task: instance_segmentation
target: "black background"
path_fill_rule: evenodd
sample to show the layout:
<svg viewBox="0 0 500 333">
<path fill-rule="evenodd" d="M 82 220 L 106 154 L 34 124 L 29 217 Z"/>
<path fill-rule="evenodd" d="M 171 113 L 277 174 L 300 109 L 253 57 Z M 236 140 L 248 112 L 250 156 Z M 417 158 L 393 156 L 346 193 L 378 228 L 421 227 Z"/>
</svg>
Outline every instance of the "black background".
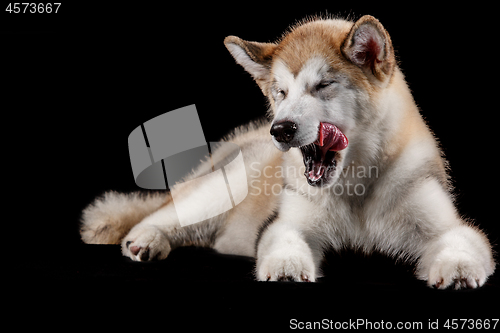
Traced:
<svg viewBox="0 0 500 333">
<path fill-rule="evenodd" d="M 497 301 L 499 286 L 496 275 L 480 290 L 459 292 L 430 290 L 412 276 L 412 268 L 375 255 L 370 259 L 350 253 L 332 255 L 325 268 L 326 277 L 318 284 L 272 283 L 253 283 L 251 259 L 219 255 L 204 249 L 178 249 L 164 263 L 138 264 L 121 257 L 118 246 L 89 246 L 81 244 L 77 230 L 82 209 L 105 190 L 136 191 L 127 148 L 128 134 L 140 124 L 156 116 L 187 105 L 196 104 L 207 141 L 216 141 L 231 129 L 266 114 L 265 98 L 247 73 L 235 63 L 223 45 L 224 36 L 235 35 L 248 40 L 275 41 L 289 25 L 306 16 L 326 12 L 356 19 L 367 13 L 378 18 L 389 32 L 404 74 L 426 121 L 438 138 L 451 167 L 460 214 L 475 220 L 496 247 L 500 239 L 497 217 L 497 165 L 498 57 L 493 4 L 447 8 L 430 3 L 407 3 L 389 6 L 327 2 L 303 5 L 283 3 L 276 6 L 255 2 L 221 4 L 120 2 L 112 5 L 84 2 L 63 3 L 57 14 L 9 14 L 1 8 L 2 114 L 4 118 L 2 134 L 4 191 L 8 198 L 4 206 L 4 255 L 15 263 L 5 265 L 19 295 L 14 310 L 37 310 L 51 300 L 59 305 L 42 322 L 51 325 L 70 313 L 89 325 L 97 318 L 106 318 L 107 311 L 120 313 L 109 322 L 110 326 L 136 318 L 146 321 L 158 317 L 171 324 L 182 320 L 186 325 L 259 325 L 261 318 L 271 318 L 267 325 L 286 330 L 292 317 L 304 320 L 371 318 L 375 320 L 418 319 L 423 320 L 461 315 L 468 318 L 488 318 L 486 305 Z"/>
</svg>

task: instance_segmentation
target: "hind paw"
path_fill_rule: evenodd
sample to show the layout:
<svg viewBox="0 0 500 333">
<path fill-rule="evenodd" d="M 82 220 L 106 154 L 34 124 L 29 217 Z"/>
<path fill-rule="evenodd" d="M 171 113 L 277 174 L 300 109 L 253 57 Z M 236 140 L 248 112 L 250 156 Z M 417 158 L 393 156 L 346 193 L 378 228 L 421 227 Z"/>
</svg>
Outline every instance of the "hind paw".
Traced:
<svg viewBox="0 0 500 333">
<path fill-rule="evenodd" d="M 122 240 L 122 254 L 130 258 L 135 261 L 144 261 L 161 260 L 166 258 L 170 252 L 171 248 L 168 240 L 162 232 L 156 226 L 142 226 L 138 225 L 137 227 L 133 228 L 127 236 Z"/>
</svg>

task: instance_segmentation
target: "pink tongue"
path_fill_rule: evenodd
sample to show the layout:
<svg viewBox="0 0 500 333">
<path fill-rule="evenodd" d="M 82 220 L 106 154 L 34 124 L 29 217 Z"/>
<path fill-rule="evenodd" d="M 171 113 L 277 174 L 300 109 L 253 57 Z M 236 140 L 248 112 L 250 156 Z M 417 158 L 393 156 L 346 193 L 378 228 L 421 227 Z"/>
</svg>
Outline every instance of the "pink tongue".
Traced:
<svg viewBox="0 0 500 333">
<path fill-rule="evenodd" d="M 342 150 L 346 148 L 348 144 L 348 140 L 344 134 L 333 124 L 325 123 L 320 122 L 319 131 L 319 135 L 318 140 L 314 143 L 319 146 L 320 146 L 324 157 L 327 151 L 338 151 Z"/>
</svg>

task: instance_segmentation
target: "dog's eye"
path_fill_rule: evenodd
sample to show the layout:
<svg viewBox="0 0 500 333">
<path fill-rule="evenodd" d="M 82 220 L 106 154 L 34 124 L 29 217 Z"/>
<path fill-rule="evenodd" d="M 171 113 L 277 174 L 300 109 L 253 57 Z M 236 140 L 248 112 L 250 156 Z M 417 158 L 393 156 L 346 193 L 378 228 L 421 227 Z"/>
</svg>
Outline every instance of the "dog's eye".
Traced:
<svg viewBox="0 0 500 333">
<path fill-rule="evenodd" d="M 279 89 L 277 93 L 277 97 L 280 98 L 285 98 L 286 96 L 286 92 L 284 90 L 280 89 Z"/>
<path fill-rule="evenodd" d="M 330 81 L 323 81 L 316 85 L 315 88 L 318 91 L 323 89 L 333 84 L 334 83 L 336 82 L 332 80 Z"/>
</svg>

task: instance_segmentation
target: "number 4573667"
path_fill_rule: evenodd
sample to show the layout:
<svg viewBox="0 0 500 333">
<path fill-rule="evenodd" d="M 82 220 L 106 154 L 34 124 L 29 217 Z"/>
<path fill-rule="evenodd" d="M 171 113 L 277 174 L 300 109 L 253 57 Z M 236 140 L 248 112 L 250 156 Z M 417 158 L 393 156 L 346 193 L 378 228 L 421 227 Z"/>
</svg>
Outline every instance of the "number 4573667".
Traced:
<svg viewBox="0 0 500 333">
<path fill-rule="evenodd" d="M 12 13 L 39 13 L 37 14 L 46 13 L 58 13 L 59 8 L 62 3 L 9 3 L 6 9 L 7 12 Z"/>
</svg>

